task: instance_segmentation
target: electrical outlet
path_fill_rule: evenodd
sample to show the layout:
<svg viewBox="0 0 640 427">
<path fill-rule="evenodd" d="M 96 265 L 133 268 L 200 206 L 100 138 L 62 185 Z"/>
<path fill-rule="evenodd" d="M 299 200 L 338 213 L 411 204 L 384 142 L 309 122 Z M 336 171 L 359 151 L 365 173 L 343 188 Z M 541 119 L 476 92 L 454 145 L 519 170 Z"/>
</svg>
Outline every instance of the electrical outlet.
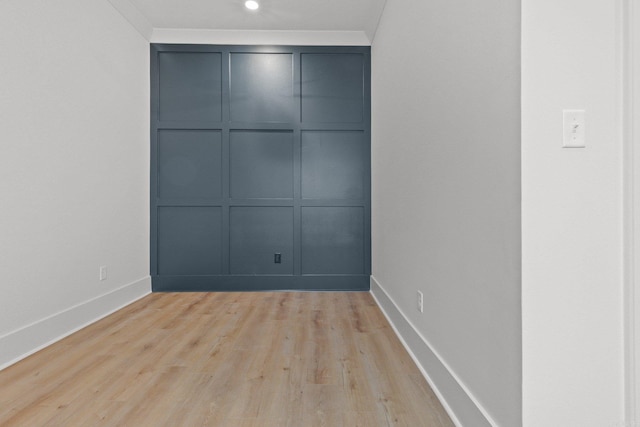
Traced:
<svg viewBox="0 0 640 427">
<path fill-rule="evenodd" d="M 102 281 L 106 280 L 107 278 L 107 267 L 105 266 L 101 266 L 99 269 L 99 280 Z"/>
<path fill-rule="evenodd" d="M 421 291 L 417 291 L 417 308 L 419 311 L 419 312 L 423 313 L 423 294 Z"/>
</svg>

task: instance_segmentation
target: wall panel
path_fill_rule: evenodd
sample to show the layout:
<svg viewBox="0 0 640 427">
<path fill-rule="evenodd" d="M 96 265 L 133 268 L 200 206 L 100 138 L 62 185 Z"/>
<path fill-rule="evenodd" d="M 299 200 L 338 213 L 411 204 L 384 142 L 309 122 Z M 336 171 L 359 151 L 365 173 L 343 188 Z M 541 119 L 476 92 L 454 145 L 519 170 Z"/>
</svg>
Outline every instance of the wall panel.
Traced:
<svg viewBox="0 0 640 427">
<path fill-rule="evenodd" d="M 221 55 L 217 53 L 173 52 L 163 52 L 158 54 L 159 82 L 159 120 L 183 120 L 187 121 L 202 120 L 220 120 L 222 108 L 221 99 Z"/>
<path fill-rule="evenodd" d="M 221 135 L 219 131 L 201 130 L 160 130 L 158 134 L 158 197 L 164 199 L 193 197 L 198 198 L 219 198 L 222 194 L 222 186 Z"/>
<path fill-rule="evenodd" d="M 366 47 L 290 47 L 186 45 L 151 45 L 151 267 L 154 291 L 315 289 L 368 290 L 371 266 L 370 209 L 370 49 Z"/>
</svg>

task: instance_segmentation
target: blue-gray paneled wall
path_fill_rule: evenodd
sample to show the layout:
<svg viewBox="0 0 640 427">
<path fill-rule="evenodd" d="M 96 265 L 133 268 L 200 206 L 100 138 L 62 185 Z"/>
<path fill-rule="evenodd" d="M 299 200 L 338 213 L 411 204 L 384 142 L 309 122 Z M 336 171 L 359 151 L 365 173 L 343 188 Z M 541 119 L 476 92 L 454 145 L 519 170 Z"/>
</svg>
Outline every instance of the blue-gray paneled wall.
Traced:
<svg viewBox="0 0 640 427">
<path fill-rule="evenodd" d="M 311 289 L 322 290 L 368 290 L 371 266 L 370 209 L 370 51 L 369 47 L 290 47 L 185 45 L 152 44 L 151 53 L 151 269 L 154 291 L 253 290 Z"/>
</svg>

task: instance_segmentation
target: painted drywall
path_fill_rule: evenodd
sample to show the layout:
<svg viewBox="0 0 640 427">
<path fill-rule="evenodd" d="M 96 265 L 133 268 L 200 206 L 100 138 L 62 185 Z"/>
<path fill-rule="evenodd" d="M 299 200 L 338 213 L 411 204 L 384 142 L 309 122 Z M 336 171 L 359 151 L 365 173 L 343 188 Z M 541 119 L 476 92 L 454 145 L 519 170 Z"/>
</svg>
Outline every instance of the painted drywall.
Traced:
<svg viewBox="0 0 640 427">
<path fill-rule="evenodd" d="M 465 425 L 496 425 L 510 427 L 521 425 L 521 302 L 520 83 L 520 3 L 494 0 L 480 2 L 437 0 L 428 1 L 388 0 L 372 46 L 372 202 L 373 274 L 376 284 L 386 295 L 381 299 L 391 301 L 437 357 L 425 356 L 425 371 L 438 373 L 431 378 L 440 394 Z M 424 314 L 416 309 L 416 290 L 424 292 Z M 474 410 L 462 399 L 478 406 Z"/>
<path fill-rule="evenodd" d="M 146 39 L 149 40 L 153 33 L 153 27 L 147 18 L 130 0 L 108 0 L 115 9 Z"/>
<path fill-rule="evenodd" d="M 40 0 L 5 0 L 0 3 L 0 139 L 0 346 L 0 367 L 74 329 L 125 304 L 149 291 L 149 142 L 149 99 L 148 42 L 105 0 L 66 0 L 51 2 Z M 107 280 L 99 282 L 99 266 L 107 266 Z M 38 339 L 28 332 L 38 329 Z M 81 309 L 85 305 L 94 307 L 88 311 Z"/>
<path fill-rule="evenodd" d="M 622 2 L 618 0 L 585 1 L 575 0 L 523 0 L 522 59 L 522 96 L 523 278 L 523 417 L 525 427 L 549 426 L 612 427 L 632 425 L 623 423 L 623 386 L 622 185 L 621 101 L 622 67 Z M 586 109 L 586 149 L 562 149 L 562 109 Z"/>
<path fill-rule="evenodd" d="M 623 153 L 625 189 L 624 197 L 625 203 L 625 282 L 626 287 L 624 296 L 625 310 L 625 371 L 626 422 L 633 426 L 633 422 L 640 425 L 640 341 L 640 251 L 640 188 L 640 71 L 640 20 L 640 5 L 635 0 L 623 0 L 623 18 L 625 22 L 624 57 L 624 89 L 623 98 L 625 102 L 624 121 L 624 149 Z"/>
</svg>

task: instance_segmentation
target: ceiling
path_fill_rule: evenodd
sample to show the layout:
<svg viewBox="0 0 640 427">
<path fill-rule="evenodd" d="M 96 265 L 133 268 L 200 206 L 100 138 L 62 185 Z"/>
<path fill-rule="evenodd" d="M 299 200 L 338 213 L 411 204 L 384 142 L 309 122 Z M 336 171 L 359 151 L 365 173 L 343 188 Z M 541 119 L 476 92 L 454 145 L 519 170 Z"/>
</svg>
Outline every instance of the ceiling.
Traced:
<svg viewBox="0 0 640 427">
<path fill-rule="evenodd" d="M 256 11 L 250 11 L 244 8 L 244 0 L 129 0 L 155 28 L 214 30 L 261 30 L 284 31 L 358 31 L 363 32 L 372 40 L 386 0 L 259 0 L 260 8 Z"/>
</svg>

